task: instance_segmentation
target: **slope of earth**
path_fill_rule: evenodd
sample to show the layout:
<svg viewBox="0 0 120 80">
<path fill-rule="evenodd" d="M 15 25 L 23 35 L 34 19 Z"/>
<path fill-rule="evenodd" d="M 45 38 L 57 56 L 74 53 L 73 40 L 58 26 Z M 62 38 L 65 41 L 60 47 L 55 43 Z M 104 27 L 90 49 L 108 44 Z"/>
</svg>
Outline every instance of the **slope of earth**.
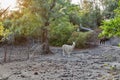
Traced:
<svg viewBox="0 0 120 80">
<path fill-rule="evenodd" d="M 51 50 L 56 54 L 50 55 L 41 55 L 37 58 L 32 59 L 25 61 L 15 61 L 7 63 L 1 64 L 0 65 L 0 80 L 120 80 L 120 48 L 118 47 L 112 46 L 108 46 L 103 45 L 96 47 L 97 48 L 82 50 L 74 50 L 71 55 L 70 57 L 64 56 L 62 56 L 62 52 L 61 48 L 51 47 Z"/>
</svg>

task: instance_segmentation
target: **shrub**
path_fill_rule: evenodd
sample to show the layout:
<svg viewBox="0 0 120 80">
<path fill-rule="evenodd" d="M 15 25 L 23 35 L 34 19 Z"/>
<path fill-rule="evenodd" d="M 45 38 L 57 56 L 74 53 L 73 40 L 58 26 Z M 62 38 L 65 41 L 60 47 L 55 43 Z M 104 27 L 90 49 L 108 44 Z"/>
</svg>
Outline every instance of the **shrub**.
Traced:
<svg viewBox="0 0 120 80">
<path fill-rule="evenodd" d="M 17 45 L 25 45 L 28 41 L 27 36 L 23 35 L 20 35 L 18 34 L 13 37 L 15 37 L 15 41 L 14 44 Z"/>
<path fill-rule="evenodd" d="M 9 30 L 4 28 L 2 22 L 0 22 L 0 40 L 4 37 L 5 37 L 9 34 Z"/>
<path fill-rule="evenodd" d="M 94 35 L 94 33 L 90 31 L 91 32 L 73 32 L 71 36 L 68 40 L 68 44 L 71 44 L 74 40 L 76 43 L 76 48 L 86 48 L 90 46 L 92 41 L 93 43 L 96 38 L 92 35 Z"/>
<path fill-rule="evenodd" d="M 120 31 L 119 33 L 120 29 L 119 26 L 120 28 L 120 17 L 116 17 L 116 18 L 108 20 L 109 21 L 103 21 L 102 26 L 99 27 L 103 30 L 100 34 L 99 37 L 104 36 L 110 37 L 115 36 L 120 36 Z"/>
<path fill-rule="evenodd" d="M 67 43 L 67 41 L 71 35 L 74 29 L 74 26 L 70 23 L 65 21 L 65 22 L 58 23 L 58 25 L 51 25 L 52 27 L 50 28 L 52 28 L 50 32 L 50 38 L 49 36 L 50 43 L 51 45 L 56 46 L 61 46 L 66 43 Z"/>
<path fill-rule="evenodd" d="M 3 36 L 4 31 L 4 27 L 0 24 L 0 36 Z"/>
</svg>

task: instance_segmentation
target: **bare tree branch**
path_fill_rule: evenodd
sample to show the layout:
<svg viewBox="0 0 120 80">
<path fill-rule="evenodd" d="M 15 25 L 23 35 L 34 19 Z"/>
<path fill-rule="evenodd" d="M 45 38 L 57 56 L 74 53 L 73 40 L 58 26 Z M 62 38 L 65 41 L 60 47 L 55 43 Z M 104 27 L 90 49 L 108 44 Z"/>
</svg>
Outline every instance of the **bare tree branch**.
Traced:
<svg viewBox="0 0 120 80">
<path fill-rule="evenodd" d="M 1 17 L 10 7 L 11 6 L 8 7 L 1 13 L 0 14 Z"/>
<path fill-rule="evenodd" d="M 50 11 L 54 8 L 56 1 L 57 0 L 53 0 L 52 5 L 50 7 Z"/>
</svg>

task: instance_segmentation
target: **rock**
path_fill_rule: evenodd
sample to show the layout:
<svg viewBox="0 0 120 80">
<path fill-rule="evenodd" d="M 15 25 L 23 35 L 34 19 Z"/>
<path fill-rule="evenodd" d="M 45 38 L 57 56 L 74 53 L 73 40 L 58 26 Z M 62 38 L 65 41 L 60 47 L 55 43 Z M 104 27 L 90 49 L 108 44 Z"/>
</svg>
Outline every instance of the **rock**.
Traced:
<svg viewBox="0 0 120 80">
<path fill-rule="evenodd" d="M 111 66 L 118 70 L 120 70 L 120 63 L 116 62 L 112 63 L 110 63 Z"/>
<path fill-rule="evenodd" d="M 9 78 L 10 77 L 14 74 L 11 74 L 5 77 L 1 77 L 0 75 L 0 80 L 8 80 Z"/>
<path fill-rule="evenodd" d="M 118 46 L 119 42 L 120 42 L 120 38 L 116 37 L 112 37 L 114 38 L 111 38 L 111 45 L 114 46 Z"/>
<path fill-rule="evenodd" d="M 38 72 L 34 72 L 34 75 L 38 75 Z"/>
<path fill-rule="evenodd" d="M 119 80 L 120 78 L 120 76 L 115 76 L 115 78 L 114 76 L 115 80 Z"/>
<path fill-rule="evenodd" d="M 22 73 L 19 71 L 12 73 L 16 75 L 18 75 Z"/>
<path fill-rule="evenodd" d="M 88 76 L 89 77 L 93 75 L 89 73 Z"/>
<path fill-rule="evenodd" d="M 21 78 L 25 78 L 25 75 L 21 75 Z"/>
</svg>

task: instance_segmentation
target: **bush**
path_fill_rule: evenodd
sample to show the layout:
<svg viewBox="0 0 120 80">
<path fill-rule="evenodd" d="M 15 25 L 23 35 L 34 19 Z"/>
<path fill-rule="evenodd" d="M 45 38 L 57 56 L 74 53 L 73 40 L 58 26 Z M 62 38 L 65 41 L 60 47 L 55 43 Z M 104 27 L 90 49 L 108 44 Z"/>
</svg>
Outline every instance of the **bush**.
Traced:
<svg viewBox="0 0 120 80">
<path fill-rule="evenodd" d="M 76 48 L 86 48 L 90 46 L 91 44 L 91 42 L 95 42 L 96 37 L 93 35 L 95 35 L 94 32 L 90 32 L 92 31 L 88 32 L 73 32 L 71 36 L 68 40 L 68 44 L 72 44 L 73 41 L 77 42 L 76 43 Z"/>
<path fill-rule="evenodd" d="M 4 36 L 4 34 L 5 28 L 3 26 L 1 22 L 0 23 L 0 36 Z"/>
<path fill-rule="evenodd" d="M 105 36 L 109 37 L 116 36 L 120 36 L 120 31 L 119 33 L 120 29 L 119 26 L 120 28 L 120 17 L 115 17 L 117 18 L 111 19 L 108 21 L 103 21 L 102 26 L 99 27 L 103 30 L 100 34 L 99 37 Z"/>
<path fill-rule="evenodd" d="M 0 40 L 4 37 L 5 37 L 10 33 L 9 30 L 4 28 L 2 22 L 0 22 Z"/>
<path fill-rule="evenodd" d="M 14 38 L 15 36 L 15 40 L 14 44 L 17 45 L 25 45 L 28 41 L 27 36 L 21 35 L 15 35 Z"/>
<path fill-rule="evenodd" d="M 65 22 L 58 23 L 58 25 L 53 25 L 52 23 L 51 27 L 49 40 L 51 45 L 56 46 L 61 46 L 66 43 L 67 43 L 67 41 L 71 35 L 74 30 L 74 26 L 70 23 L 65 21 Z"/>
</svg>

